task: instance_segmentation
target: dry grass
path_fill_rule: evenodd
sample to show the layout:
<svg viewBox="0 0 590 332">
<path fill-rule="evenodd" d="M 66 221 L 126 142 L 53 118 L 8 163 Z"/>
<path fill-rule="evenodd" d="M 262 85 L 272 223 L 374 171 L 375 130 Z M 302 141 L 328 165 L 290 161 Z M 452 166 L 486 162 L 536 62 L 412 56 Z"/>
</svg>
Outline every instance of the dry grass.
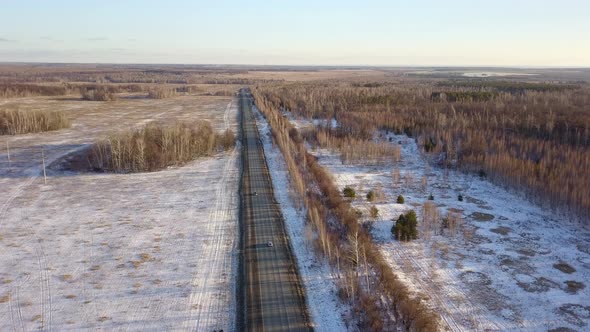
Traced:
<svg viewBox="0 0 590 332">
<path fill-rule="evenodd" d="M 559 270 L 564 273 L 569 274 L 573 273 L 577 270 L 570 265 L 564 262 L 560 262 L 553 265 L 554 268 Z"/>
<path fill-rule="evenodd" d="M 91 89 L 86 90 L 81 93 L 82 97 L 83 100 L 92 101 L 111 101 L 116 100 L 116 96 L 112 90 L 111 92 L 108 88 L 101 86 L 99 86 L 99 87 Z"/>
<path fill-rule="evenodd" d="M 160 170 L 170 166 L 178 166 L 199 157 L 211 155 L 218 146 L 227 149 L 234 145 L 235 135 L 230 131 L 226 131 L 222 136 L 215 133 L 209 122 L 203 121 L 190 122 L 178 122 L 172 125 L 166 126 L 162 124 L 150 124 L 138 130 L 131 130 L 113 135 L 96 143 L 91 147 L 88 157 L 89 162 L 92 168 L 99 171 L 122 172 L 136 172 Z"/>
<path fill-rule="evenodd" d="M 141 253 L 139 256 L 140 259 L 138 260 L 134 260 L 130 262 L 134 268 L 138 269 L 141 265 L 142 264 L 151 260 L 153 258 L 147 253 Z"/>
<path fill-rule="evenodd" d="M 8 83 L 0 83 L 0 97 L 5 98 L 25 97 L 32 96 L 59 96 L 68 94 L 70 92 L 67 86 L 61 85 L 51 85 L 31 84 L 27 84 L 7 82 Z"/>
<path fill-rule="evenodd" d="M 158 87 L 159 88 L 154 88 L 149 90 L 148 93 L 148 98 L 155 99 L 161 99 L 170 98 L 178 95 L 175 89 Z"/>
<path fill-rule="evenodd" d="M 480 222 L 488 222 L 494 219 L 495 218 L 493 215 L 485 213 L 479 212 L 475 212 L 468 216 L 471 218 L 475 221 Z"/>
<path fill-rule="evenodd" d="M 511 228 L 503 226 L 499 226 L 499 227 L 491 229 L 490 230 L 491 232 L 502 235 L 508 235 L 512 230 Z"/>
<path fill-rule="evenodd" d="M 579 282 L 570 280 L 564 282 L 566 285 L 565 291 L 570 294 L 575 294 L 580 290 L 584 289 L 586 287 L 584 283 Z"/>
<path fill-rule="evenodd" d="M 26 112 L 18 110 L 7 110 L 3 111 L 0 111 L 0 135 L 14 135 L 21 134 L 42 132 L 68 128 L 72 125 L 63 112 L 55 111 L 50 112 L 36 111 L 28 111 Z"/>
<path fill-rule="evenodd" d="M 73 280 L 73 276 L 70 274 L 65 274 L 61 276 L 61 280 L 65 282 L 69 282 Z"/>
</svg>

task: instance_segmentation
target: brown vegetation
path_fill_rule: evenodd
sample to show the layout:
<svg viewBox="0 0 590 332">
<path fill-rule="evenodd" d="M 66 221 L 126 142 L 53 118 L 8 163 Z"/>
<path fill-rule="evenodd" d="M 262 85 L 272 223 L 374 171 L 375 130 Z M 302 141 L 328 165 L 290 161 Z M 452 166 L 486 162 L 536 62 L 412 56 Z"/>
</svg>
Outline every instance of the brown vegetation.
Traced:
<svg viewBox="0 0 590 332">
<path fill-rule="evenodd" d="M 529 84 L 510 82 L 484 85 L 469 81 L 444 85 L 445 93 L 454 92 L 452 100 L 442 98 L 435 93 L 441 87 L 429 83 L 379 84 L 370 86 L 338 83 L 276 85 L 259 87 L 259 95 L 275 107 L 289 110 L 299 117 L 319 119 L 337 119 L 338 129 L 318 128 L 315 136 L 319 145 L 341 149 L 344 161 L 358 158 L 359 153 L 350 153 L 355 141 L 362 147 L 371 147 L 378 143 L 369 142 L 377 132 L 405 133 L 416 139 L 425 152 L 437 156 L 436 160 L 444 167 L 454 167 L 485 176 L 497 183 L 526 192 L 530 197 L 548 203 L 551 207 L 582 216 L 590 215 L 590 175 L 590 112 L 586 109 L 590 102 L 590 87 L 586 85 L 554 84 L 547 83 Z"/>
<path fill-rule="evenodd" d="M 96 143 L 90 148 L 87 158 L 90 165 L 94 170 L 115 172 L 132 172 L 155 171 L 171 166 L 177 166 L 199 157 L 212 154 L 217 146 L 229 149 L 235 141 L 235 135 L 229 130 L 220 135 L 215 133 L 208 121 L 198 121 L 193 123 L 186 123 L 178 122 L 173 125 L 167 126 L 160 124 L 150 124 L 141 129 L 118 133 Z"/>
<path fill-rule="evenodd" d="M 64 128 L 68 128 L 72 125 L 63 112 L 53 111 L 55 112 L 31 111 L 7 110 L 5 111 L 0 111 L 0 135 L 12 135 L 50 131 Z"/>
<path fill-rule="evenodd" d="M 318 129 L 313 131 L 315 140 L 320 147 L 339 151 L 343 164 L 371 164 L 394 161 L 397 162 L 401 160 L 401 151 L 399 146 L 384 142 L 377 142 L 367 139 L 361 139 L 345 135 L 338 134 L 338 130 L 328 129 Z"/>
<path fill-rule="evenodd" d="M 116 100 L 115 91 L 103 86 L 99 86 L 94 88 L 88 88 L 81 93 L 83 100 L 92 101 L 111 101 Z"/>
<path fill-rule="evenodd" d="M 377 331 L 392 328 L 396 324 L 389 319 L 393 315 L 408 328 L 422 331 L 438 329 L 438 318 L 419 300 L 409 296 L 409 292 L 391 269 L 372 240 L 370 233 L 362 227 L 357 213 L 347 200 L 343 198 L 328 172 L 317 162 L 314 156 L 308 153 L 299 133 L 278 110 L 280 106 L 269 99 L 259 90 L 252 91 L 257 105 L 267 118 L 272 129 L 273 137 L 284 155 L 292 184 L 300 200 L 308 210 L 308 221 L 317 234 L 316 245 L 318 253 L 324 256 L 336 269 L 339 276 L 340 298 L 352 305 L 359 320 L 359 329 Z M 383 296 L 372 296 L 379 293 Z"/>
<path fill-rule="evenodd" d="M 27 84 L 3 83 L 0 86 L 0 98 L 30 97 L 31 96 L 60 96 L 68 94 L 70 90 L 67 86 L 61 85 L 49 85 Z"/>
<path fill-rule="evenodd" d="M 158 88 L 153 88 L 148 91 L 148 98 L 157 99 L 162 99 L 169 98 L 173 97 L 177 95 L 177 91 L 175 89 L 169 88 L 164 88 L 160 87 Z"/>
</svg>

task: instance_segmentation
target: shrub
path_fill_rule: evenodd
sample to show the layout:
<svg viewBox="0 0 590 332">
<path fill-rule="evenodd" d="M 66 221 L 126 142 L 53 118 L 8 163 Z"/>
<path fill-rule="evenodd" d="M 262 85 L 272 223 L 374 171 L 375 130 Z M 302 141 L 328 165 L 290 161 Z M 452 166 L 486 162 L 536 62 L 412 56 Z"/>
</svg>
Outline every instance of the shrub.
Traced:
<svg viewBox="0 0 590 332">
<path fill-rule="evenodd" d="M 209 122 L 203 121 L 198 121 L 193 123 L 186 123 L 178 122 L 174 125 L 166 126 L 159 124 L 150 124 L 138 130 L 129 131 L 117 134 L 96 143 L 91 147 L 88 157 L 91 166 L 94 170 L 118 172 L 132 172 L 153 171 L 176 165 L 180 165 L 201 156 L 210 155 L 219 144 L 219 136 L 215 134 Z"/>
<path fill-rule="evenodd" d="M 228 150 L 232 148 L 235 145 L 236 139 L 235 133 L 230 129 L 226 129 L 223 134 L 219 135 L 217 139 L 217 140 L 219 144 L 224 150 Z"/>
<path fill-rule="evenodd" d="M 355 198 L 356 194 L 355 190 L 351 187 L 348 186 L 343 189 L 343 195 L 346 197 L 351 198 Z"/>
<path fill-rule="evenodd" d="M 394 237 L 398 240 L 403 241 L 407 241 L 416 239 L 418 234 L 417 229 L 417 220 L 415 211 L 411 210 L 410 212 L 401 215 L 393 226 L 391 230 Z"/>
<path fill-rule="evenodd" d="M 64 128 L 68 128 L 72 125 L 63 112 L 53 111 L 55 112 L 29 111 L 9 110 L 7 111 L 0 111 L 0 135 L 12 135 L 50 131 Z"/>
<path fill-rule="evenodd" d="M 366 196 L 366 199 L 371 202 L 375 200 L 376 196 L 375 192 L 371 190 L 371 191 L 368 192 Z"/>
<path fill-rule="evenodd" d="M 114 93 L 106 88 L 101 86 L 98 87 L 86 89 L 86 90 L 82 92 L 82 98 L 83 100 L 92 101 L 111 101 L 116 100 L 116 97 Z"/>
<path fill-rule="evenodd" d="M 428 200 L 432 200 L 430 201 L 434 200 L 434 197 L 431 193 L 428 197 Z"/>
<path fill-rule="evenodd" d="M 377 219 L 379 212 L 378 208 L 374 205 L 372 205 L 369 211 L 371 219 Z"/>
<path fill-rule="evenodd" d="M 461 201 L 462 203 L 463 199 L 463 195 L 459 194 L 458 197 L 458 201 Z"/>
<path fill-rule="evenodd" d="M 400 204 L 404 204 L 405 200 L 403 196 L 401 195 L 400 194 L 397 198 L 397 203 Z"/>
</svg>

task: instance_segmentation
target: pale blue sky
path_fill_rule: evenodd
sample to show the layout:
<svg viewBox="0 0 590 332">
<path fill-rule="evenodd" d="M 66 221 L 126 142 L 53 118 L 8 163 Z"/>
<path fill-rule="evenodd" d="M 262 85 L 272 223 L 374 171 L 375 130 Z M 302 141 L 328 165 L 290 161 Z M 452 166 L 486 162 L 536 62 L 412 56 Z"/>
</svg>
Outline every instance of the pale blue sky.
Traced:
<svg viewBox="0 0 590 332">
<path fill-rule="evenodd" d="M 0 61 L 153 63 L 232 64 L 401 65 L 561 66 L 590 66 L 590 0 L 496 0 L 492 1 L 460 0 L 350 1 L 346 0 L 250 1 L 226 0 L 192 1 L 88 0 L 16 1 L 0 0 Z"/>
</svg>

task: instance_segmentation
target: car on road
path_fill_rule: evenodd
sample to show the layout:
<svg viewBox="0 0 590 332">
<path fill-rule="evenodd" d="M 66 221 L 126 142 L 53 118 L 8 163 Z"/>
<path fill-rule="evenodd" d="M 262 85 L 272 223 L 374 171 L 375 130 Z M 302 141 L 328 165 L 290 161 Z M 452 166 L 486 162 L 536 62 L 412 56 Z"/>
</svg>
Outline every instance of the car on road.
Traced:
<svg viewBox="0 0 590 332">
<path fill-rule="evenodd" d="M 269 241 L 267 244 L 268 247 L 273 247 L 274 246 L 272 241 Z"/>
</svg>

